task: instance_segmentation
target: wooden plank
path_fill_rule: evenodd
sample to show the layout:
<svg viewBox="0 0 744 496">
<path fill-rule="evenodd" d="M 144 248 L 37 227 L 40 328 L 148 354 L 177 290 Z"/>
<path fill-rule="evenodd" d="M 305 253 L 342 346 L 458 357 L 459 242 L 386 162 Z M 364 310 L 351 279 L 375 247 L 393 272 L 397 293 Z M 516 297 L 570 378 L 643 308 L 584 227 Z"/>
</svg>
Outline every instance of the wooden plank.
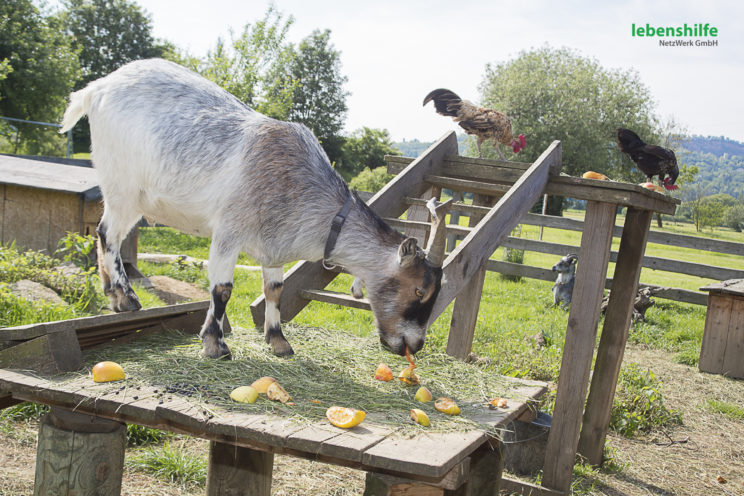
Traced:
<svg viewBox="0 0 744 496">
<path fill-rule="evenodd" d="M 467 358 L 471 351 L 487 266 L 487 260 L 473 275 L 455 300 L 446 350 L 447 354 L 463 360 Z M 473 204 L 481 206 L 490 206 L 494 203 L 493 198 L 484 195 L 474 194 Z M 472 213 L 469 220 L 469 225 L 472 229 L 483 219 L 484 214 Z"/>
<path fill-rule="evenodd" d="M 350 430 L 342 430 L 335 428 L 339 432 L 337 436 L 330 437 L 322 441 L 317 453 L 323 455 L 336 458 L 341 458 L 354 461 L 362 462 L 362 454 L 368 449 L 382 441 L 396 430 L 386 426 L 379 426 L 372 424 L 360 425 Z"/>
<path fill-rule="evenodd" d="M 77 370 L 82 366 L 82 353 L 77 341 L 76 333 L 72 328 L 62 329 L 27 341 L 7 349 L 0 351 L 0 368 L 10 368 L 32 370 L 42 374 L 57 374 Z"/>
<path fill-rule="evenodd" d="M 323 442 L 341 434 L 337 429 L 324 422 L 305 427 L 289 435 L 286 439 L 285 443 L 288 448 L 294 449 L 310 453 L 317 454 Z"/>
<path fill-rule="evenodd" d="M 610 420 L 611 410 L 632 318 L 633 307 L 641 271 L 641 260 L 644 253 L 652 212 L 629 208 L 626 219 L 613 279 L 616 288 L 611 292 L 602 331 L 583 420 L 578 450 L 590 463 L 599 466 L 602 462 L 602 456 Z"/>
<path fill-rule="evenodd" d="M 449 176 L 435 175 L 431 174 L 424 177 L 425 182 L 441 188 L 464 192 L 469 192 L 487 195 L 502 195 L 509 191 L 511 186 L 507 184 L 497 184 L 456 178 Z"/>
<path fill-rule="evenodd" d="M 617 207 L 611 203 L 587 202 L 586 227 L 582 237 L 574 291 L 569 316 L 552 424 L 548 440 L 542 486 L 566 492 L 570 485 L 590 371 L 604 285 L 609 259 L 609 251 Z"/>
<path fill-rule="evenodd" d="M 430 186 L 425 184 L 423 180 L 424 175 L 431 173 L 439 167 L 444 156 L 457 154 L 457 140 L 454 132 L 450 132 L 442 137 L 420 156 L 409 164 L 402 172 L 369 200 L 368 205 L 382 217 L 399 217 L 408 207 L 403 198 L 408 196 L 417 197 L 423 194 Z M 324 270 L 320 262 L 302 262 L 294 265 L 285 275 L 283 291 L 280 299 L 281 317 L 283 321 L 290 321 L 308 304 L 308 300 L 301 296 L 300 290 L 323 289 L 336 277 L 337 273 Z M 258 328 L 263 326 L 265 315 L 265 300 L 262 294 L 251 305 L 251 312 L 254 323 Z"/>
<path fill-rule="evenodd" d="M 22 403 L 24 401 L 13 398 L 10 393 L 0 393 L 0 410 Z"/>
<path fill-rule="evenodd" d="M 719 374 L 723 373 L 723 359 L 726 347 L 726 343 L 733 305 L 733 298 L 727 295 L 719 295 L 711 294 L 709 297 L 701 349 L 698 366 L 700 371 Z"/>
<path fill-rule="evenodd" d="M 722 280 L 744 278 L 744 270 L 716 266 L 652 256 L 643 256 L 641 265 L 645 268 L 695 276 L 705 278 Z M 569 253 L 576 253 L 578 247 L 575 246 L 516 237 L 507 237 L 502 241 L 502 246 L 512 248 L 542 253 L 547 253 L 562 256 Z M 617 252 L 611 251 L 610 256 L 610 262 L 617 262 Z"/>
<path fill-rule="evenodd" d="M 459 432 L 428 434 L 422 433 L 414 438 L 388 437 L 365 451 L 362 456 L 362 463 L 370 467 L 402 473 L 418 474 L 426 477 L 441 478 L 458 463 L 486 441 L 486 435 L 480 431 L 469 431 Z M 447 450 L 443 450 L 442 446 L 446 446 Z"/>
<path fill-rule="evenodd" d="M 274 454 L 212 441 L 210 445 L 206 492 L 208 496 L 269 496 L 271 491 Z"/>
<path fill-rule="evenodd" d="M 371 310 L 370 302 L 366 298 L 358 299 L 348 294 L 341 293 L 324 290 L 301 290 L 299 295 L 308 300 L 320 301 L 322 302 L 350 307 L 365 310 Z"/>
<path fill-rule="evenodd" d="M 97 171 L 92 168 L 54 164 L 38 160 L 34 160 L 6 155 L 1 155 L 0 160 L 0 183 L 77 194 L 90 193 L 90 191 L 98 189 L 98 180 Z"/>
<path fill-rule="evenodd" d="M 633 206 L 640 209 L 656 211 L 666 214 L 673 214 L 681 200 L 660 193 L 648 190 L 636 184 L 611 181 L 600 181 L 567 176 L 551 175 L 546 188 L 546 194 L 592 201 L 606 201 L 625 206 Z M 502 167 L 497 167 L 485 165 L 480 161 L 456 162 L 445 159 L 444 164 L 447 171 L 447 175 L 479 181 L 493 181 L 509 184 L 518 180 L 521 170 Z M 395 173 L 396 165 L 388 166 L 388 172 Z"/>
<path fill-rule="evenodd" d="M 203 312 L 202 321 L 209 306 L 209 300 L 197 302 L 193 302 L 139 310 L 140 311 L 118 313 L 43 323 L 18 326 L 10 328 L 0 329 L 0 340 L 22 340 L 40 336 L 59 329 L 71 327 L 77 331 L 91 330 L 97 328 L 110 328 L 117 325 L 141 323 L 143 327 L 148 326 L 151 322 L 158 323 L 164 319 L 171 317 L 175 317 L 192 312 Z"/>
<path fill-rule="evenodd" d="M 556 141 L 551 145 L 498 202 L 477 226 L 447 258 L 444 263 L 443 272 L 447 282 L 442 288 L 430 316 L 429 326 L 459 293 L 468 281 L 485 263 L 505 236 L 518 224 L 522 215 L 527 212 L 542 193 L 547 181 L 549 169 L 555 161 L 560 161 L 561 157 L 560 142 Z"/>
<path fill-rule="evenodd" d="M 723 374 L 729 377 L 740 379 L 744 379 L 744 300 L 735 297 L 732 305 L 731 312 L 731 316 L 728 329 L 725 352 L 722 366 Z"/>
</svg>

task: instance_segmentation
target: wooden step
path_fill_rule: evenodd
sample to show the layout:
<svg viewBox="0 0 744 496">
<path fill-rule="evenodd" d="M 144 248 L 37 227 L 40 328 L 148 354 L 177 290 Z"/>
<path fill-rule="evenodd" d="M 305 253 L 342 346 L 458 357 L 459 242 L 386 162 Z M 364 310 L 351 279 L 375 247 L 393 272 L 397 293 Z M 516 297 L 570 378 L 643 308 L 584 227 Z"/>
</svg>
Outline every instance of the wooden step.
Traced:
<svg viewBox="0 0 744 496">
<path fill-rule="evenodd" d="M 306 300 L 317 301 L 365 310 L 371 310 L 371 306 L 366 298 L 358 299 L 349 294 L 335 292 L 324 290 L 316 289 L 314 290 L 300 290 L 300 296 Z"/>
<path fill-rule="evenodd" d="M 391 226 L 395 228 L 417 227 L 422 228 L 428 231 L 431 227 L 430 223 L 421 221 L 413 221 L 395 218 L 390 218 L 386 217 L 382 219 Z M 448 233 L 453 233 L 467 235 L 474 229 L 469 227 L 447 224 L 446 228 Z"/>
<path fill-rule="evenodd" d="M 507 184 L 499 184 L 482 182 L 437 175 L 425 175 L 424 180 L 431 185 L 456 191 L 470 192 L 492 196 L 502 196 L 511 189 L 511 185 Z"/>
</svg>

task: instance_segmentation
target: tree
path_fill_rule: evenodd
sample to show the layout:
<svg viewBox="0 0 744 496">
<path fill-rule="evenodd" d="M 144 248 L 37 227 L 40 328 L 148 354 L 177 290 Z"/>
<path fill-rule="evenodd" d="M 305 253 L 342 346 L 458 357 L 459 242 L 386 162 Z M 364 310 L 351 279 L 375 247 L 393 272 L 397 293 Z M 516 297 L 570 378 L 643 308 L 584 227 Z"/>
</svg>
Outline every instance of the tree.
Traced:
<svg viewBox="0 0 744 496">
<path fill-rule="evenodd" d="M 288 116 L 289 120 L 302 123 L 309 127 L 318 138 L 333 163 L 339 158 L 339 150 L 332 146 L 333 138 L 339 135 L 343 125 L 347 109 L 346 97 L 349 93 L 342 88 L 347 78 L 341 74 L 340 54 L 330 42 L 330 30 L 315 30 L 298 45 L 290 70 L 291 78 L 298 83 L 292 94 L 293 104 Z"/>
<path fill-rule="evenodd" d="M 387 173 L 387 169 L 384 165 L 373 169 L 367 167 L 356 176 L 349 182 L 349 186 L 353 189 L 368 192 L 375 193 L 384 187 L 394 176 Z"/>
<path fill-rule="evenodd" d="M 399 151 L 393 145 L 389 133 L 386 129 L 375 129 L 364 127 L 354 131 L 345 141 L 342 148 L 342 155 L 340 160 L 336 162 L 336 169 L 347 181 L 367 168 L 374 169 L 386 165 L 385 155 L 400 155 Z"/>
<path fill-rule="evenodd" d="M 488 64 L 480 89 L 484 105 L 506 113 L 510 117 L 514 134 L 525 134 L 528 147 L 515 158 L 520 161 L 533 161 L 555 140 L 562 140 L 563 172 L 577 176 L 588 170 L 600 171 L 614 179 L 639 182 L 644 178 L 629 159 L 617 150 L 615 129 L 627 126 L 650 142 L 658 141 L 658 123 L 653 113 L 654 103 L 648 90 L 634 70 L 607 70 L 594 59 L 584 57 L 567 48 L 555 49 L 547 47 L 522 52 L 513 60 L 496 64 Z M 495 156 L 490 149 L 484 146 L 484 156 Z"/>
<path fill-rule="evenodd" d="M 173 45 L 155 40 L 152 34 L 152 23 L 148 14 L 137 3 L 126 0 L 65 0 L 64 4 L 65 8 L 55 18 L 60 28 L 74 38 L 74 46 L 78 52 L 82 74 L 75 84 L 76 90 L 85 86 L 90 82 L 104 76 L 131 61 L 162 56 L 172 50 Z M 76 151 L 88 151 L 90 147 L 90 135 L 86 116 L 73 127 L 73 134 Z"/>
<path fill-rule="evenodd" d="M 0 5 L 0 74 L 5 77 L 0 77 L 0 114 L 7 117 L 57 123 L 61 118 L 68 96 L 79 73 L 79 64 L 70 39 L 57 29 L 34 5 L 31 0 L 4 0 Z M 13 122 L 13 126 L 4 127 L 6 140 L 14 141 L 12 148 L 5 150 L 15 153 L 42 154 L 61 154 L 64 149 L 64 138 L 59 136 L 52 128 Z"/>
<path fill-rule="evenodd" d="M 79 58 L 82 72 L 82 76 L 75 86 L 77 90 L 89 82 L 109 74 L 124 64 L 136 60 L 161 56 L 166 48 L 162 43 L 158 43 L 152 35 L 152 24 L 149 15 L 136 3 L 125 0 L 66 0 L 65 9 L 59 15 L 60 24 L 75 40 L 74 44 L 79 51 Z"/>
<path fill-rule="evenodd" d="M 744 225 L 744 203 L 739 203 L 729 207 L 725 210 L 723 218 L 723 224 L 737 232 L 742 232 L 742 228 Z"/>
<path fill-rule="evenodd" d="M 222 39 L 218 40 L 214 50 L 210 51 L 203 63 L 199 64 L 199 72 L 222 87 L 252 108 L 271 117 L 284 120 L 288 118 L 293 102 L 293 94 L 297 84 L 291 74 L 291 64 L 295 56 L 292 46 L 285 42 L 287 32 L 294 22 L 293 16 L 286 18 L 271 5 L 262 19 L 253 24 L 246 24 L 239 37 L 232 39 L 229 47 Z"/>
</svg>

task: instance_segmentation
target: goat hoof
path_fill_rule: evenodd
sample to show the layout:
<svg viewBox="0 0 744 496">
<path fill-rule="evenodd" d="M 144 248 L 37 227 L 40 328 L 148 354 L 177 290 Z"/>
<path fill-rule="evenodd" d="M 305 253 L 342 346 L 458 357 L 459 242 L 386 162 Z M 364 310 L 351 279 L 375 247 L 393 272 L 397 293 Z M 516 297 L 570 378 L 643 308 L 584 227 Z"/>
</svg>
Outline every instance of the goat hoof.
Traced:
<svg viewBox="0 0 744 496">
<path fill-rule="evenodd" d="M 203 340 L 203 348 L 201 354 L 203 357 L 215 359 L 231 360 L 232 356 L 228 346 L 226 344 L 222 338 L 216 338 L 211 335 L 206 335 Z"/>
<path fill-rule="evenodd" d="M 138 298 L 134 292 L 130 290 L 126 294 L 122 291 L 117 291 L 111 299 L 111 306 L 113 311 L 118 313 L 123 312 L 140 310 L 142 306 Z"/>
<path fill-rule="evenodd" d="M 274 339 L 270 342 L 272 349 L 273 354 L 277 356 L 282 357 L 290 356 L 294 354 L 294 352 L 290 344 L 285 340 Z"/>
</svg>

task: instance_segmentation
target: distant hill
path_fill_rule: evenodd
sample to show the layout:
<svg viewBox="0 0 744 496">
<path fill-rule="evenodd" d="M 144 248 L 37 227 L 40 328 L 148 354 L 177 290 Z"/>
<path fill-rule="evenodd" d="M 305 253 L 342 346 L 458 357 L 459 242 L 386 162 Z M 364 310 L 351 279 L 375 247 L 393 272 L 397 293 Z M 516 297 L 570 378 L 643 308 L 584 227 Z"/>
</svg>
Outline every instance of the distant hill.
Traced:
<svg viewBox="0 0 744 496">
<path fill-rule="evenodd" d="M 739 198 L 744 198 L 744 143 L 724 137 L 714 137 L 692 136 L 682 143 L 681 149 L 677 151 L 679 165 L 697 166 L 700 170 L 698 180 L 703 187 L 703 191 L 708 195 L 723 193 Z M 416 157 L 425 151 L 433 142 L 423 142 L 416 139 L 393 143 L 394 147 L 400 150 L 403 156 Z M 457 138 L 461 155 L 469 149 L 468 136 L 461 133 Z"/>
<path fill-rule="evenodd" d="M 678 150 L 678 163 L 690 166 L 696 166 L 700 169 L 698 180 L 706 195 L 721 193 L 728 194 L 737 198 L 744 198 L 744 143 L 722 137 L 711 137 L 693 136 L 681 144 L 684 149 Z"/>
</svg>

